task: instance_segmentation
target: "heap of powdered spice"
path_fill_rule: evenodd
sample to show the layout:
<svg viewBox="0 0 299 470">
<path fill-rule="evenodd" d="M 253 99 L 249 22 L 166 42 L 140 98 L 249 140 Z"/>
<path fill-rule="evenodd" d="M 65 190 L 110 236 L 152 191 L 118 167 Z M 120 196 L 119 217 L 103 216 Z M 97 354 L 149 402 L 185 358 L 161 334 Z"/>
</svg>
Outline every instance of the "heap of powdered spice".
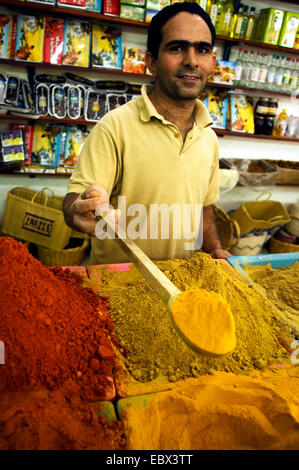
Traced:
<svg viewBox="0 0 299 470">
<path fill-rule="evenodd" d="M 77 396 L 86 402 L 105 399 L 111 388 L 115 357 L 110 339 L 115 340 L 112 332 L 113 324 L 108 311 L 106 300 L 96 295 L 90 290 L 81 286 L 78 277 L 60 268 L 50 269 L 46 268 L 30 254 L 23 244 L 10 237 L 0 237 L 0 312 L 0 338 L 5 344 L 5 364 L 0 367 L 0 392 L 41 389 L 54 390 L 63 390 L 66 396 Z"/>
</svg>

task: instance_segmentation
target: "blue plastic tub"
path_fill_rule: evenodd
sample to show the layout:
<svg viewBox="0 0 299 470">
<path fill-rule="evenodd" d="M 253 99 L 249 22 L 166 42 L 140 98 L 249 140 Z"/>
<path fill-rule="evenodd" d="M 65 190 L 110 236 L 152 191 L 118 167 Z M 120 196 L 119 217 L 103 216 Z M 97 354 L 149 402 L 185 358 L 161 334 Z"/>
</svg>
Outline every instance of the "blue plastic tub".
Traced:
<svg viewBox="0 0 299 470">
<path fill-rule="evenodd" d="M 232 267 L 237 269 L 242 273 L 242 266 L 251 265 L 264 265 L 270 263 L 273 269 L 278 269 L 282 267 L 286 267 L 292 265 L 295 261 L 299 261 L 299 251 L 294 253 L 270 254 L 261 255 L 241 256 L 231 256 L 226 258 Z"/>
</svg>

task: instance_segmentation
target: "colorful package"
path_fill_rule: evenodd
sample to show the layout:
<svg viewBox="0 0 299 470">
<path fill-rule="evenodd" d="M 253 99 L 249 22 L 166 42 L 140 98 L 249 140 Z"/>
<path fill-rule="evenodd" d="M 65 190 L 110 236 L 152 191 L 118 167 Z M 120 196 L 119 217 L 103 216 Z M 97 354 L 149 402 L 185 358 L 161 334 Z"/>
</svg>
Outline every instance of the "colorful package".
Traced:
<svg viewBox="0 0 299 470">
<path fill-rule="evenodd" d="M 65 149 L 65 153 L 64 166 L 69 167 L 74 167 L 78 159 L 85 140 L 85 132 L 81 128 L 73 127 L 69 127 L 66 132 L 67 132 L 66 138 Z"/>
<path fill-rule="evenodd" d="M 12 17 L 8 15 L 4 14 L 0 14 L 0 58 L 9 58 L 9 39 L 10 29 L 12 26 Z"/>
<path fill-rule="evenodd" d="M 221 83 L 231 85 L 233 84 L 235 77 L 235 70 L 238 62 L 219 60 L 221 59 L 217 59 L 215 67 L 212 74 L 209 77 L 209 81 L 215 83 Z"/>
<path fill-rule="evenodd" d="M 121 4 L 120 7 L 120 17 L 136 21 L 140 21 L 142 22 L 144 21 L 145 13 L 145 9 L 141 7 L 130 5 L 125 4 Z"/>
<path fill-rule="evenodd" d="M 232 131 L 248 133 L 254 133 L 254 117 L 253 102 L 253 98 L 242 94 L 230 94 L 230 107 L 231 129 Z"/>
<path fill-rule="evenodd" d="M 159 10 L 155 10 L 146 8 L 145 17 L 145 22 L 151 22 L 152 18 L 157 14 Z"/>
<path fill-rule="evenodd" d="M 33 138 L 34 126 L 30 125 L 22 124 L 12 124 L 14 123 L 10 124 L 10 129 L 21 129 L 23 136 L 25 151 L 26 158 L 24 162 L 27 165 L 31 163 L 32 147 L 33 142 Z"/>
<path fill-rule="evenodd" d="M 216 88 L 209 88 L 207 97 L 203 102 L 207 108 L 213 121 L 213 127 L 222 129 L 226 129 L 227 122 L 227 118 L 228 106 L 229 100 L 227 92 L 221 90 Z"/>
<path fill-rule="evenodd" d="M 152 10 L 160 11 L 161 10 L 165 7 L 171 4 L 170 0 L 146 0 L 146 8 Z"/>
<path fill-rule="evenodd" d="M 42 17 L 20 15 L 18 18 L 17 32 L 16 45 L 15 60 L 37 62 L 42 62 L 43 58 L 43 46 L 45 26 L 45 19 Z"/>
<path fill-rule="evenodd" d="M 17 103 L 21 81 L 18 77 L 13 76 L 9 76 L 7 79 L 7 84 L 5 92 L 5 103 L 7 104 L 16 105 Z"/>
<path fill-rule="evenodd" d="M 43 62 L 47 63 L 56 64 L 61 64 L 62 62 L 63 43 L 64 25 L 64 19 L 53 18 L 47 17 L 45 23 L 44 49 L 43 54 Z"/>
<path fill-rule="evenodd" d="M 8 48 L 8 58 L 12 58 L 11 59 L 15 58 L 16 44 L 17 34 L 18 16 L 16 15 L 12 15 L 12 20 L 9 31 Z"/>
<path fill-rule="evenodd" d="M 119 16 L 120 10 L 120 5 L 119 0 L 103 0 L 103 14 L 111 15 L 115 16 Z"/>
<path fill-rule="evenodd" d="M 96 91 L 91 88 L 86 91 L 85 105 L 84 108 L 84 116 L 85 120 L 94 122 L 100 119 L 107 111 L 107 95 L 105 91 L 103 92 Z"/>
<path fill-rule="evenodd" d="M 123 71 L 125 72 L 141 74 L 145 74 L 145 64 L 144 60 L 145 56 L 145 51 L 141 50 L 137 48 L 133 48 L 125 47 L 124 53 L 123 64 Z"/>
<path fill-rule="evenodd" d="M 291 48 L 295 45 L 294 44 L 296 38 L 296 34 L 298 30 L 299 24 L 299 13 L 289 12 L 285 12 L 278 42 L 278 45 Z"/>
<path fill-rule="evenodd" d="M 100 13 L 101 13 L 102 9 L 102 0 L 86 0 L 86 9 L 89 10 L 96 11 Z"/>
<path fill-rule="evenodd" d="M 18 161 L 24 161 L 25 157 L 24 145 L 20 145 L 16 146 L 2 147 L 2 160 L 4 163 L 8 163 Z"/>
<path fill-rule="evenodd" d="M 90 24 L 85 22 L 77 21 L 65 21 L 64 27 L 63 50 L 63 54 L 62 63 L 65 65 L 71 65 L 85 67 L 89 67 L 90 43 Z"/>
<path fill-rule="evenodd" d="M 146 0 L 120 0 L 120 5 L 124 4 L 127 5 L 143 7 L 145 7 L 146 3 Z"/>
<path fill-rule="evenodd" d="M 45 124 L 36 124 L 34 127 L 34 131 L 32 153 L 32 163 L 40 164 L 40 165 L 48 167 L 53 167 L 57 166 L 58 160 L 59 152 L 60 130 L 58 126 L 53 126 Z"/>
<path fill-rule="evenodd" d="M 12 130 L 3 132 L 0 133 L 2 147 L 7 147 L 14 146 L 23 145 L 23 140 L 22 131 L 19 129 L 14 129 L 16 130 Z"/>
<path fill-rule="evenodd" d="M 41 3 L 55 6 L 56 4 L 56 0 L 27 0 L 27 2 L 32 3 Z"/>
<path fill-rule="evenodd" d="M 0 73 L 0 104 L 4 104 L 5 102 L 6 90 L 8 79 L 5 73 Z"/>
<path fill-rule="evenodd" d="M 117 26 L 104 25 L 97 24 L 93 24 L 92 29 L 92 66 L 98 66 L 108 68 L 113 68 L 122 69 L 122 43 L 121 28 Z"/>
<path fill-rule="evenodd" d="M 71 7 L 84 8 L 86 7 L 86 0 L 57 0 L 57 6 Z"/>
</svg>

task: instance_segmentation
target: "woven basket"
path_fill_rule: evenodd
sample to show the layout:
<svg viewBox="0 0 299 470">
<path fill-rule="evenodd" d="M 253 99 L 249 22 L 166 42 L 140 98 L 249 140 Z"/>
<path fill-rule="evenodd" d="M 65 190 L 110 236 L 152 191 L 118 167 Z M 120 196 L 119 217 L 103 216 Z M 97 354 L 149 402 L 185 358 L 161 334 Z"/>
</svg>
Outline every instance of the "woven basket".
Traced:
<svg viewBox="0 0 299 470">
<path fill-rule="evenodd" d="M 41 246 L 37 246 L 37 252 L 38 258 L 44 266 L 48 267 L 61 266 L 79 266 L 84 259 L 85 253 L 89 245 L 89 239 L 82 238 L 82 244 L 78 247 L 61 250 L 59 251 L 46 248 Z"/>
<path fill-rule="evenodd" d="M 281 241 L 274 237 L 271 237 L 269 244 L 269 249 L 270 253 L 284 253 L 295 252 L 299 252 L 299 245 L 292 244 L 285 242 Z"/>
<path fill-rule="evenodd" d="M 42 246 L 56 250 L 62 250 L 68 243 L 70 238 L 71 230 L 65 223 L 62 209 L 63 197 L 56 196 L 50 188 L 44 188 L 39 192 L 23 187 L 16 187 L 9 191 L 7 197 L 6 207 L 2 229 L 5 234 Z M 47 191 L 52 195 L 48 197 Z"/>
<path fill-rule="evenodd" d="M 238 223 L 234 220 L 224 211 L 218 206 L 214 205 L 214 211 L 217 229 L 219 237 L 221 241 L 222 245 L 225 250 L 229 250 L 239 242 L 240 236 L 240 231 Z"/>
</svg>

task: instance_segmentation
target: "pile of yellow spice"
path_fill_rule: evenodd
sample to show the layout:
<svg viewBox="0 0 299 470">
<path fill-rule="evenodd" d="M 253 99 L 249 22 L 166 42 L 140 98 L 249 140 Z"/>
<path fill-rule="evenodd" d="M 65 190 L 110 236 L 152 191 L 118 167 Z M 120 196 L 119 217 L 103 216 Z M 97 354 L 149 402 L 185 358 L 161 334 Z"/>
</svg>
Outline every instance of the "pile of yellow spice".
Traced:
<svg viewBox="0 0 299 470">
<path fill-rule="evenodd" d="M 189 377 L 196 377 L 218 371 L 232 372 L 238 374 L 247 374 L 254 369 L 262 369 L 270 364 L 290 361 L 289 354 L 282 345 L 281 335 L 289 341 L 291 330 L 286 322 L 278 315 L 276 307 L 264 296 L 245 282 L 232 277 L 220 263 L 203 253 L 197 253 L 189 260 L 160 261 L 156 264 L 172 282 L 181 290 L 201 288 L 221 294 L 230 306 L 235 320 L 237 344 L 233 352 L 220 358 L 207 358 L 194 352 L 182 341 L 173 328 L 167 309 L 163 302 L 133 266 L 128 273 L 101 272 L 101 295 L 108 297 L 112 316 L 115 322 L 115 332 L 119 339 L 126 367 L 134 379 L 141 382 L 147 382 L 159 377 L 165 377 L 172 382 Z M 90 271 L 91 282 L 96 278 L 96 272 Z"/>
</svg>

